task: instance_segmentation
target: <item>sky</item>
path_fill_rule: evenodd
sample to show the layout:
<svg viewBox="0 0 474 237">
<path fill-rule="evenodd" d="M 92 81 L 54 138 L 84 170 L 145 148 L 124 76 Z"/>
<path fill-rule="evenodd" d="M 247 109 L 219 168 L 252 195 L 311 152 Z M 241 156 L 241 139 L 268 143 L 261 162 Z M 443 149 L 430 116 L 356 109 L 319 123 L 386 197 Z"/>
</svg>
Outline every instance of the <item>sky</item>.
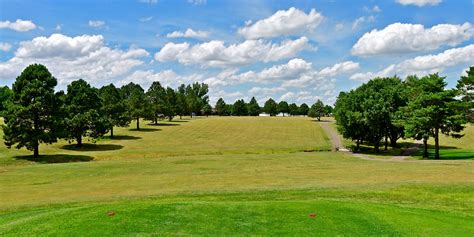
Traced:
<svg viewBox="0 0 474 237">
<path fill-rule="evenodd" d="M 221 97 L 229 103 L 242 98 L 248 102 L 253 95 L 261 103 L 270 98 L 299 104 L 303 103 L 312 104 L 319 98 L 326 104 L 334 104 L 340 91 L 348 91 L 375 77 L 398 76 L 402 78 L 414 74 L 420 76 L 437 72 L 446 77 L 449 87 L 455 86 L 457 80 L 474 62 L 474 0 L 332 0 L 270 1 L 248 0 L 236 1 L 214 0 L 89 0 L 49 1 L 0 0 L 0 85 L 10 86 L 25 67 L 33 63 L 43 63 L 58 80 L 58 90 L 65 90 L 70 82 L 82 78 L 97 88 L 111 83 L 121 86 L 130 82 L 139 83 L 146 91 L 153 80 L 174 88 L 183 83 L 203 82 L 209 85 L 210 101 L 212 105 Z"/>
</svg>

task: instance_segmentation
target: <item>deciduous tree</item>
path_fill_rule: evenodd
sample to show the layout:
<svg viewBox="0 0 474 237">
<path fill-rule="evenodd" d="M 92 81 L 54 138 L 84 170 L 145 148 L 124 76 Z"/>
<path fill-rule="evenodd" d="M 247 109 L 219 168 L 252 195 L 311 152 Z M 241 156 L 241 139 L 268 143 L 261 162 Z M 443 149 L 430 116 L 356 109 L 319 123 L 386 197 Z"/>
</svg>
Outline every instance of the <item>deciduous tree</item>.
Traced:
<svg viewBox="0 0 474 237">
<path fill-rule="evenodd" d="M 146 98 L 145 93 L 143 89 L 140 85 L 130 82 L 130 83 L 121 87 L 121 92 L 124 98 L 125 102 L 127 106 L 128 114 L 131 118 L 136 119 L 136 129 L 139 130 L 140 128 L 139 120 L 147 115 L 147 108 L 149 108 L 148 101 Z"/>
<path fill-rule="evenodd" d="M 131 119 L 127 112 L 127 107 L 124 101 L 118 88 L 116 88 L 112 83 L 99 89 L 99 93 L 101 100 L 102 107 L 101 112 L 107 119 L 110 126 L 109 128 L 111 137 L 115 136 L 114 135 L 113 131 L 114 126 L 123 127 L 127 127 L 130 123 Z"/>
<path fill-rule="evenodd" d="M 275 116 L 277 114 L 278 110 L 278 106 L 276 102 L 271 98 L 265 102 L 263 109 L 264 112 L 270 114 L 271 116 Z"/>
<path fill-rule="evenodd" d="M 86 136 L 94 138 L 100 137 L 107 132 L 111 125 L 110 125 L 106 116 L 100 113 L 100 109 L 102 108 L 101 100 L 97 89 L 90 86 L 86 81 L 80 79 L 72 82 L 67 88 L 67 93 L 64 100 L 64 110 L 65 114 L 64 123 L 66 128 L 65 133 L 67 139 L 73 139 L 77 141 L 77 146 L 82 147 L 82 137 Z"/>
</svg>

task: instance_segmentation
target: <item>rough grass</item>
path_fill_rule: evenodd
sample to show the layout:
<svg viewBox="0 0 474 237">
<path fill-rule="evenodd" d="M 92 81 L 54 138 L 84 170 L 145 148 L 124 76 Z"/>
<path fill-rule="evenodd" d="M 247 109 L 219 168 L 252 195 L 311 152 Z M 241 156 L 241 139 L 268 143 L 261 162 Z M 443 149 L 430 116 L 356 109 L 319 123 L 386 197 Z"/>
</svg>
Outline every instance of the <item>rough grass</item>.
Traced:
<svg viewBox="0 0 474 237">
<path fill-rule="evenodd" d="M 78 149 L 64 141 L 50 146 L 41 146 L 45 155 L 36 161 L 24 150 L 9 150 L 0 145 L 0 236 L 27 236 L 38 235 L 59 236 L 176 235 L 328 235 L 347 235 L 473 236 L 474 231 L 474 163 L 469 160 L 386 162 L 361 160 L 348 154 L 331 152 L 297 152 L 304 150 L 328 149 L 329 143 L 318 124 L 306 118 L 221 118 L 213 117 L 175 122 L 160 126 L 144 126 L 147 130 L 135 131 L 128 128 L 117 129 L 115 139 L 105 139 Z"/>
</svg>

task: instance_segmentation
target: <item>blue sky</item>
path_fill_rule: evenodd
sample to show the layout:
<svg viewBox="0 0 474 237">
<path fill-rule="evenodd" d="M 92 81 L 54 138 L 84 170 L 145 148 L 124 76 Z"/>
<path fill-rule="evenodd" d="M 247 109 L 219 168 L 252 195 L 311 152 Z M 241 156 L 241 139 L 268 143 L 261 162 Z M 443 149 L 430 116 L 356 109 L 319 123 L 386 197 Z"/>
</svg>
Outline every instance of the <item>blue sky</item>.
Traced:
<svg viewBox="0 0 474 237">
<path fill-rule="evenodd" d="M 98 87 L 110 83 L 120 86 L 131 81 L 141 84 L 145 89 L 156 79 L 166 86 L 175 87 L 181 83 L 204 82 L 209 84 L 212 104 L 221 96 L 229 103 L 241 98 L 248 101 L 253 95 L 261 102 L 269 98 L 291 102 L 312 104 L 317 98 L 332 104 L 340 91 L 352 89 L 374 77 L 416 74 L 420 75 L 437 72 L 446 77 L 450 86 L 454 86 L 457 79 L 474 61 L 474 1 L 419 0 L 353 1 L 348 0 L 278 1 L 149 0 L 109 1 L 18 1 L 1 0 L 0 5 L 0 85 L 10 85 L 26 65 L 37 62 L 45 64 L 59 81 L 59 89 L 63 89 L 73 80 L 83 78 Z"/>
</svg>

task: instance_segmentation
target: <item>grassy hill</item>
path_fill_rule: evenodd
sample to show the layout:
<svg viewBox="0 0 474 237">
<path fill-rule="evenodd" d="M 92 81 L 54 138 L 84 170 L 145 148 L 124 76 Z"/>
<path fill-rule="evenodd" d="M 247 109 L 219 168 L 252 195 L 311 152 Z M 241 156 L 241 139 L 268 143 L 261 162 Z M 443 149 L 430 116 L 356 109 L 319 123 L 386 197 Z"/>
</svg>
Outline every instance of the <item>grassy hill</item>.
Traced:
<svg viewBox="0 0 474 237">
<path fill-rule="evenodd" d="M 78 150 L 64 141 L 50 146 L 42 145 L 40 151 L 45 155 L 40 162 L 31 161 L 28 151 L 9 150 L 0 145 L 0 235 L 5 236 L 64 235 L 95 236 L 130 235 L 353 235 L 473 236 L 474 231 L 474 163 L 470 160 L 387 162 L 361 160 L 349 154 L 324 151 L 331 147 L 327 137 L 317 123 L 307 118 L 225 118 L 211 117 L 165 123 L 160 126 L 147 126 L 140 132 L 127 127 L 116 131 L 117 139 L 104 139 Z"/>
</svg>

